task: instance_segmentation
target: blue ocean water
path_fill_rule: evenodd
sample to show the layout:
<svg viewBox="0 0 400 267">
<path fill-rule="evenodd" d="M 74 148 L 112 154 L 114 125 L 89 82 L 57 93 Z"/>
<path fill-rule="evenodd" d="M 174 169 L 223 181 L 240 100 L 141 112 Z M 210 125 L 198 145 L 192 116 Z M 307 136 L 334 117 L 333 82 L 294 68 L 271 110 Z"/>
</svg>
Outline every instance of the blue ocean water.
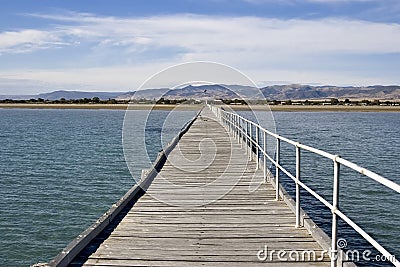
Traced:
<svg viewBox="0 0 400 267">
<path fill-rule="evenodd" d="M 133 185 L 134 181 L 125 163 L 121 138 L 125 112 L 117 110 L 52 110 L 0 109 L 0 237 L 0 266 L 27 266 L 31 264 L 50 260 L 75 237 L 97 219 Z M 400 122 L 399 113 L 344 113 L 322 112 L 311 113 L 291 112 L 275 112 L 278 133 L 332 153 L 338 154 L 399 183 L 400 179 L 398 175 L 400 135 L 398 129 Z M 341 207 L 388 248 L 399 256 L 400 218 L 398 212 L 398 196 L 362 177 L 342 171 Z M 171 139 L 188 120 L 194 116 L 195 111 L 176 111 L 173 119 L 168 119 L 168 111 L 155 111 L 148 121 L 147 132 L 143 131 L 147 115 L 147 111 L 131 111 L 131 117 L 138 126 L 130 129 L 132 135 L 138 137 L 138 145 L 143 144 L 144 136 L 149 155 L 136 155 L 137 170 L 132 173 L 135 178 L 139 178 L 142 168 L 148 168 L 150 162 L 165 143 Z M 330 163 L 315 159 L 305 154 L 301 157 L 304 165 L 303 176 L 318 191 L 329 199 L 331 187 L 329 171 Z M 329 220 L 329 214 L 305 196 L 304 203 L 309 206 L 308 212 Z M 282 156 L 287 157 L 288 167 L 293 159 L 290 147 L 283 147 Z M 358 243 L 357 235 L 348 240 L 349 245 Z M 316 162 L 326 170 L 322 171 L 314 167 Z M 164 120 L 168 120 L 168 127 L 162 127 Z M 162 141 L 158 136 L 164 131 Z"/>
</svg>

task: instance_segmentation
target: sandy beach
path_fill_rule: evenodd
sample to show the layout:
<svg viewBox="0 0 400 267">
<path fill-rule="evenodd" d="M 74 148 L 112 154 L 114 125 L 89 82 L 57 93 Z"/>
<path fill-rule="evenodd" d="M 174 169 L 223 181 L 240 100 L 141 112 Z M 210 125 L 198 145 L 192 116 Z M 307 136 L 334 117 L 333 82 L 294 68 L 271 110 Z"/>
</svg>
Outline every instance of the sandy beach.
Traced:
<svg viewBox="0 0 400 267">
<path fill-rule="evenodd" d="M 0 104 L 0 108 L 13 108 L 36 109 L 102 109 L 125 110 L 129 107 L 130 110 L 147 110 L 151 109 L 160 110 L 171 110 L 175 109 L 180 110 L 197 110 L 201 108 L 201 105 L 190 105 L 186 104 L 178 105 L 167 105 L 133 104 L 127 105 L 129 104 Z M 325 111 L 330 112 L 400 112 L 400 106 L 340 106 L 316 105 L 312 106 L 292 105 L 273 105 L 269 106 L 272 111 L 297 112 L 321 112 Z M 235 110 L 249 110 L 250 106 L 238 105 L 231 105 L 229 107 Z M 250 109 L 257 110 L 265 110 L 267 106 L 259 105 L 253 105 Z"/>
</svg>

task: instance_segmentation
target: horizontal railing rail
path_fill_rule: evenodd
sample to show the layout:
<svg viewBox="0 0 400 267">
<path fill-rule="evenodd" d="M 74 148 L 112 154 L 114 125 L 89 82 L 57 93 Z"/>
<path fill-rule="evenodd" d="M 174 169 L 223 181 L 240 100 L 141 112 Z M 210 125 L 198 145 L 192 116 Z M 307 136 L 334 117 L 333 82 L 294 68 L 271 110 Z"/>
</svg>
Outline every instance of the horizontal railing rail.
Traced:
<svg viewBox="0 0 400 267">
<path fill-rule="evenodd" d="M 289 139 L 267 130 L 262 127 L 258 124 L 235 113 L 226 111 L 220 107 L 207 104 L 223 125 L 225 125 L 232 134 L 241 144 L 245 144 L 246 153 L 248 154 L 249 160 L 256 158 L 256 168 L 259 169 L 262 162 L 264 174 L 264 179 L 267 180 L 267 159 L 271 162 L 275 168 L 275 198 L 279 201 L 279 175 L 280 171 L 286 175 L 295 182 L 295 201 L 296 227 L 301 227 L 301 210 L 300 189 L 301 187 L 322 203 L 332 212 L 332 230 L 330 251 L 331 265 L 333 267 L 337 265 L 338 253 L 338 218 L 340 218 L 357 232 L 374 247 L 389 261 L 395 266 L 400 267 L 400 262 L 386 249 L 380 244 L 369 234 L 339 209 L 339 191 L 340 169 L 342 165 L 347 167 L 372 179 L 398 193 L 400 193 L 400 185 L 380 175 L 359 166 L 339 156 L 300 143 Z M 301 150 L 305 150 L 329 159 L 333 161 L 334 174 L 333 175 L 333 181 L 332 204 L 327 200 L 301 181 L 300 169 L 301 165 L 300 155 Z M 296 161 L 296 172 L 293 174 L 282 166 L 280 160 L 281 146 L 282 141 L 295 147 Z M 274 156 L 268 154 L 267 149 L 267 135 L 276 139 L 276 148 Z"/>
</svg>

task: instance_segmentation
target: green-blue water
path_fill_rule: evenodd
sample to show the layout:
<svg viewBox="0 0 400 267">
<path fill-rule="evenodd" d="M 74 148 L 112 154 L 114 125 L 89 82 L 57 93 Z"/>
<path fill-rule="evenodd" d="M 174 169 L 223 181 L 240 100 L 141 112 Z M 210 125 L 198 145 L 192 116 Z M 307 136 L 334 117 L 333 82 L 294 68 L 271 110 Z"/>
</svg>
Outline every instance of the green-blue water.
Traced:
<svg viewBox="0 0 400 267">
<path fill-rule="evenodd" d="M 56 110 L 0 109 L 0 262 L 0 266 L 27 266 L 31 264 L 50 260 L 75 237 L 98 218 L 132 186 L 134 181 L 125 163 L 121 139 L 125 111 L 107 110 Z M 277 129 L 280 134 L 345 157 L 360 165 L 367 167 L 399 183 L 400 179 L 398 175 L 400 134 L 399 133 L 400 117 L 398 113 L 290 113 L 274 112 L 277 124 Z M 344 169 L 342 194 L 345 198 L 341 206 L 350 212 L 357 222 L 361 223 L 399 255 L 400 218 L 398 212 L 398 196 L 367 182 L 356 176 L 346 176 Z M 158 137 L 168 111 L 156 111 L 146 134 L 146 142 L 150 158 L 145 155 L 137 155 L 136 159 L 138 168 L 135 174 L 138 179 L 142 168 L 147 168 L 161 147 Z M 195 111 L 178 111 L 177 117 L 165 132 L 164 142 L 173 137 L 187 120 L 193 117 Z M 329 175 L 305 168 L 304 174 L 312 173 L 314 186 L 329 198 L 330 189 Z M 147 113 L 143 111 L 133 111 L 133 117 L 141 127 L 132 130 L 132 134 L 138 137 L 138 146 L 143 144 L 143 129 Z M 304 164 L 311 166 L 304 155 Z M 355 203 L 355 208 L 350 206 L 350 202 Z"/>
</svg>

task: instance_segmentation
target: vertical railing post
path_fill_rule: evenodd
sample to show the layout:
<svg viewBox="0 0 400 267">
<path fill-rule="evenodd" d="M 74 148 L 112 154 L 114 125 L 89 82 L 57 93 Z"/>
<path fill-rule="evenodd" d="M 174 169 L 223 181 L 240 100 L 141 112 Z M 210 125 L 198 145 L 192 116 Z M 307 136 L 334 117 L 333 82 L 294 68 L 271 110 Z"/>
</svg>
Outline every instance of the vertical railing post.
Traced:
<svg viewBox="0 0 400 267">
<path fill-rule="evenodd" d="M 267 179 L 267 165 L 266 161 L 267 157 L 266 158 L 267 151 L 266 132 L 264 129 L 263 134 L 263 168 L 264 180 L 266 183 Z"/>
<path fill-rule="evenodd" d="M 238 132 L 239 136 L 238 137 L 239 143 L 241 146 L 242 149 L 242 138 L 243 134 L 242 133 L 242 128 L 241 119 L 238 115 L 237 119 L 238 119 L 237 125 L 238 123 Z"/>
<path fill-rule="evenodd" d="M 232 129 L 231 118 L 232 115 L 228 113 L 227 112 L 228 118 L 228 122 L 229 132 L 232 133 Z"/>
<path fill-rule="evenodd" d="M 227 115 L 224 111 L 223 116 L 224 114 L 224 126 L 227 127 Z"/>
<path fill-rule="evenodd" d="M 277 139 L 276 150 L 276 156 L 275 163 L 276 161 L 275 177 L 276 201 L 279 201 L 279 169 L 278 165 L 280 164 L 280 139 Z"/>
<path fill-rule="evenodd" d="M 240 117 L 241 116 L 237 115 L 237 122 L 238 138 L 238 144 L 242 143 L 241 142 L 241 137 L 242 133 L 241 132 Z"/>
<path fill-rule="evenodd" d="M 250 146 L 250 126 L 248 121 L 246 121 L 247 133 L 246 143 L 246 147 L 248 158 L 249 161 L 250 159 L 250 148 L 249 150 Z"/>
<path fill-rule="evenodd" d="M 300 187 L 299 183 L 300 179 L 300 148 L 298 143 L 296 146 L 296 204 L 296 225 L 295 223 L 296 228 L 297 228 L 301 227 L 300 214 Z"/>
<path fill-rule="evenodd" d="M 244 141 L 245 145 L 245 152 L 247 155 L 248 151 L 248 122 L 246 121 L 244 121 L 245 131 L 245 141 L 244 139 L 245 143 Z"/>
<path fill-rule="evenodd" d="M 243 121 L 240 117 L 239 119 L 239 123 L 240 133 L 240 144 L 242 149 L 243 147 L 243 140 L 244 136 L 243 133 L 244 129 L 243 125 Z"/>
<path fill-rule="evenodd" d="M 232 133 L 234 139 L 236 136 L 235 130 L 234 119 L 234 114 L 231 114 L 231 119 Z"/>
<path fill-rule="evenodd" d="M 260 169 L 259 168 L 259 146 L 258 148 L 259 144 L 259 126 L 257 125 L 255 126 L 256 134 L 256 147 L 255 145 L 256 151 L 256 170 Z"/>
<path fill-rule="evenodd" d="M 240 124 L 240 117 L 241 116 L 237 115 L 237 119 L 238 131 L 238 143 L 240 144 L 242 140 L 242 126 Z"/>
<path fill-rule="evenodd" d="M 228 133 L 230 130 L 230 129 L 229 125 L 230 127 L 229 122 L 229 113 L 225 113 L 226 122 L 226 126 L 228 129 Z"/>
<path fill-rule="evenodd" d="M 231 119 L 231 114 L 227 113 L 227 119 L 228 125 L 229 133 L 232 134 Z"/>
<path fill-rule="evenodd" d="M 235 134 L 234 121 L 234 114 L 230 114 L 231 121 L 232 133 L 233 138 L 235 138 Z"/>
<path fill-rule="evenodd" d="M 252 137 L 253 132 L 252 128 L 253 128 L 251 123 L 249 123 L 249 128 L 250 126 L 249 133 L 249 160 L 252 161 L 253 159 L 253 153 L 252 149 L 253 143 L 253 135 Z"/>
<path fill-rule="evenodd" d="M 234 136 L 233 121 L 232 119 L 233 115 L 231 114 L 229 114 L 229 120 L 231 132 L 232 136 Z"/>
<path fill-rule="evenodd" d="M 336 267 L 337 265 L 338 250 L 337 243 L 338 221 L 338 219 L 335 211 L 339 209 L 339 185 L 340 169 L 340 165 L 337 161 L 338 156 L 337 155 L 334 159 L 334 171 L 333 198 L 332 207 L 333 205 L 332 214 L 332 233 L 331 242 L 332 240 L 331 247 L 331 267 Z"/>
<path fill-rule="evenodd" d="M 233 117 L 233 123 L 235 130 L 235 137 L 238 143 L 239 143 L 239 132 L 238 119 L 236 114 L 234 114 Z"/>
</svg>

